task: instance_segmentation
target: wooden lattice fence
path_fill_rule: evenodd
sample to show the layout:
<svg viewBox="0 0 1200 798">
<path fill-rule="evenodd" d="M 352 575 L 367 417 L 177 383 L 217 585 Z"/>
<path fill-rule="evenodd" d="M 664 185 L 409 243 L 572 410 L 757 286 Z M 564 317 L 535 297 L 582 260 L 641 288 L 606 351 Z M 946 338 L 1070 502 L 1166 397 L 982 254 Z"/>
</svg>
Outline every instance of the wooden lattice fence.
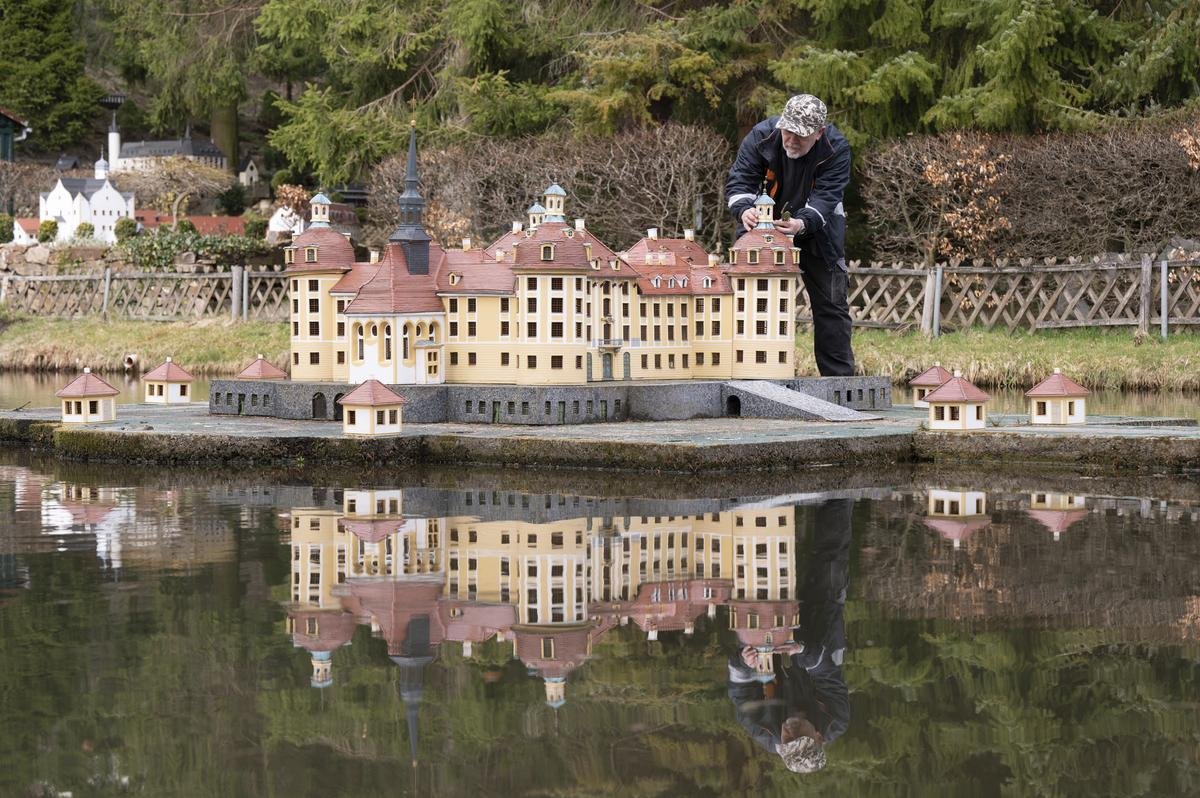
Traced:
<svg viewBox="0 0 1200 798">
<path fill-rule="evenodd" d="M 918 329 L 931 333 L 975 327 L 1004 330 L 1126 326 L 1146 330 L 1156 325 L 1164 335 L 1169 326 L 1200 326 L 1200 261 L 1172 260 L 1155 261 L 1146 258 L 1080 259 L 984 263 L 923 265 L 850 264 L 848 298 L 855 326 L 894 329 Z M 799 323 L 811 323 L 811 309 L 805 292 L 801 291 L 797 299 Z"/>
<path fill-rule="evenodd" d="M 108 272 L 99 275 L 30 277 L 11 275 L 0 278 L 0 304 L 11 309 L 39 316 L 67 318 L 98 314 L 113 318 L 148 320 L 172 320 L 221 316 L 279 321 L 288 319 L 287 279 L 281 273 L 270 271 L 250 271 L 235 266 L 231 271 L 215 273 L 154 273 L 120 274 Z"/>
</svg>

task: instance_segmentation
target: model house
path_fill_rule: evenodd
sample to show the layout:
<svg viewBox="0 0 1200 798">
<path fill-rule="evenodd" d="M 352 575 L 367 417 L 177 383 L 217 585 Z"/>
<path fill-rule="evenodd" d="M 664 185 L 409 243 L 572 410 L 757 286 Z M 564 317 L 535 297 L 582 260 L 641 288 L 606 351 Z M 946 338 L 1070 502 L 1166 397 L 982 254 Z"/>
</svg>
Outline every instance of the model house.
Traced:
<svg viewBox="0 0 1200 798">
<path fill-rule="evenodd" d="M 957 430 L 983 429 L 986 425 L 986 413 L 985 406 L 991 397 L 961 376 L 961 372 L 956 370 L 948 381 L 936 389 L 925 395 L 925 401 L 929 407 L 929 428 L 936 430 Z"/>
<path fill-rule="evenodd" d="M 329 199 L 319 194 L 311 200 L 312 223 L 285 251 L 291 294 L 291 368 L 294 381 L 360 383 L 372 378 L 386 384 L 480 383 L 526 385 L 577 384 L 609 380 L 788 379 L 794 377 L 793 298 L 799 286 L 799 250 L 766 223 L 740 237 L 721 264 L 690 239 L 661 240 L 653 230 L 626 253 L 618 253 L 590 232 L 582 218 L 567 223 L 564 189 L 552 184 L 527 219 L 486 247 L 444 248 L 431 240 L 422 225 L 424 202 L 417 189 L 415 131 L 410 141 L 407 186 L 400 199 L 401 220 L 377 262 L 358 262 L 350 242 L 329 225 Z M 759 214 L 770 219 L 769 204 Z"/>
<path fill-rule="evenodd" d="M 1028 515 L 1052 533 L 1053 541 L 1059 541 L 1062 533 L 1075 523 L 1087 517 L 1086 496 L 1058 493 L 1036 493 L 1031 495 Z"/>
<path fill-rule="evenodd" d="M 1062 374 L 1060 369 L 1055 368 L 1052 374 L 1024 394 L 1029 401 L 1030 423 L 1046 425 L 1081 424 L 1086 423 L 1086 397 L 1090 395 L 1090 391 Z"/>
<path fill-rule="evenodd" d="M 235 377 L 239 379 L 272 380 L 287 380 L 288 374 L 267 361 L 261 353 L 254 360 Z"/>
<path fill-rule="evenodd" d="M 91 373 L 90 368 L 85 368 L 83 373 L 54 394 L 62 400 L 62 422 L 67 423 L 100 423 L 115 421 L 115 398 L 120 392 L 101 378 Z"/>
<path fill-rule="evenodd" d="M 924 400 L 928 394 L 948 381 L 954 376 L 940 365 L 940 363 L 936 363 L 931 367 L 912 379 L 909 384 L 913 391 L 912 398 L 913 407 L 926 408 L 930 405 Z"/>
<path fill-rule="evenodd" d="M 167 357 L 165 362 L 143 376 L 142 380 L 145 386 L 145 402 L 150 403 L 172 405 L 185 405 L 191 403 L 194 376 L 173 362 L 172 357 Z"/>
<path fill-rule="evenodd" d="M 377 380 L 371 379 L 364 382 L 348 394 L 337 401 L 341 404 L 343 411 L 343 432 L 348 435 L 376 437 L 395 435 L 401 433 L 403 397 L 392 391 Z"/>
<path fill-rule="evenodd" d="M 80 224 L 88 223 L 94 227 L 93 238 L 110 243 L 115 242 L 115 225 L 120 218 L 135 216 L 135 199 L 132 193 L 120 191 L 109 178 L 109 163 L 102 158 L 95 163 L 94 177 L 90 179 L 59 177 L 51 191 L 40 194 L 39 205 L 39 221 L 54 220 L 58 226 L 56 241 L 66 241 L 74 237 Z"/>
</svg>

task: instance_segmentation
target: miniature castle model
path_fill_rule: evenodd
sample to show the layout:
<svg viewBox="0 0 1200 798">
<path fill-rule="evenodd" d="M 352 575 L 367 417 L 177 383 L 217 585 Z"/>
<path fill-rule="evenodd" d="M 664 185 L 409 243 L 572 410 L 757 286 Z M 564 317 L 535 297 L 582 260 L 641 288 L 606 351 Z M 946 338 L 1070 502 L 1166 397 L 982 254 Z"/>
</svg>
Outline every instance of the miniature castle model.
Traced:
<svg viewBox="0 0 1200 798">
<path fill-rule="evenodd" d="M 145 388 L 145 402 L 150 403 L 172 405 L 186 405 L 191 403 L 192 387 L 195 378 L 188 372 L 174 363 L 171 357 L 167 357 L 165 362 L 142 377 Z"/>
<path fill-rule="evenodd" d="M 183 137 L 178 139 L 155 141 L 123 142 L 116 123 L 115 110 L 108 133 L 108 163 L 113 172 L 153 170 L 162 158 L 183 158 L 220 169 L 226 169 L 227 161 L 225 153 L 210 140 L 194 138 L 189 125 Z"/>
<path fill-rule="evenodd" d="M 913 390 L 912 403 L 915 408 L 929 408 L 928 402 L 924 398 L 931 392 L 951 379 L 953 375 L 945 369 L 941 367 L 940 362 L 936 362 L 933 366 L 912 379 L 909 383 Z"/>
<path fill-rule="evenodd" d="M 962 377 L 961 372 L 956 370 L 952 378 L 924 397 L 929 407 L 929 428 L 936 430 L 959 430 L 982 429 L 986 427 L 986 415 L 985 404 L 990 400 L 990 396 Z"/>
<path fill-rule="evenodd" d="M 1056 424 L 1086 424 L 1086 397 L 1090 395 L 1090 391 L 1062 374 L 1060 369 L 1055 368 L 1052 374 L 1024 394 L 1029 401 L 1030 423 L 1043 425 Z"/>
<path fill-rule="evenodd" d="M 533 385 L 572 384 L 612 380 L 789 379 L 794 377 L 793 299 L 799 287 L 799 249 L 770 225 L 772 201 L 760 196 L 758 228 L 744 234 L 728 252 L 728 263 L 717 263 L 690 237 L 660 240 L 654 230 L 625 253 L 616 253 L 587 230 L 582 218 L 566 224 L 563 188 L 552 184 L 540 204 L 530 209 L 528 227 L 519 224 L 486 248 L 446 249 L 431 240 L 422 225 L 424 203 L 417 186 L 415 128 L 410 135 L 405 189 L 400 198 L 400 222 L 378 262 L 357 262 L 350 241 L 329 226 L 329 200 L 320 194 L 311 200 L 312 224 L 284 251 L 291 292 L 291 376 L 294 381 L 360 383 L 373 378 L 387 385 L 456 383 Z"/>
<path fill-rule="evenodd" d="M 91 373 L 90 368 L 85 368 L 83 373 L 54 394 L 62 400 L 62 422 L 67 423 L 101 423 L 115 421 L 115 398 L 120 392 L 101 378 Z"/>
<path fill-rule="evenodd" d="M 102 157 L 95 163 L 93 179 L 59 177 L 51 191 L 40 194 L 39 202 L 39 221 L 56 221 L 58 230 L 56 240 L 65 241 L 75 237 L 79 225 L 86 223 L 94 227 L 92 238 L 111 243 L 116 241 L 115 229 L 117 221 L 123 217 L 133 217 L 135 212 L 135 199 L 133 193 L 120 191 L 109 178 L 110 163 Z"/>
</svg>

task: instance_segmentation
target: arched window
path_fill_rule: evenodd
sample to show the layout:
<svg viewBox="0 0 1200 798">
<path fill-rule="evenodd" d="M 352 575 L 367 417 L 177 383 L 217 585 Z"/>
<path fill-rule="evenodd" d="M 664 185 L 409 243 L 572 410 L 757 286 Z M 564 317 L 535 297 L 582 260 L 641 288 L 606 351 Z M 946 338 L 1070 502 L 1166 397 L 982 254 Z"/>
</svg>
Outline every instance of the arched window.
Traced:
<svg viewBox="0 0 1200 798">
<path fill-rule="evenodd" d="M 668 287 L 673 289 L 676 285 L 676 281 L 674 277 L 670 277 L 668 280 Z"/>
<path fill-rule="evenodd" d="M 356 349 L 356 360 L 361 361 L 364 359 L 364 335 L 363 326 L 360 324 L 356 324 L 355 327 Z"/>
<path fill-rule="evenodd" d="M 431 322 L 428 333 L 428 340 L 435 343 L 438 339 L 438 335 L 439 329 L 437 322 Z"/>
<path fill-rule="evenodd" d="M 712 288 L 712 277 L 704 277 L 703 280 L 703 288 Z"/>
<path fill-rule="evenodd" d="M 370 332 L 371 336 L 374 338 L 378 336 L 378 328 L 376 324 L 372 324 Z"/>
<path fill-rule="evenodd" d="M 549 261 L 553 260 L 554 254 L 554 244 L 543 244 L 541 250 L 541 260 L 545 261 Z"/>
<path fill-rule="evenodd" d="M 410 358 L 410 338 L 409 336 L 410 330 L 409 324 L 405 324 L 402 331 L 402 359 L 406 361 Z"/>
<path fill-rule="evenodd" d="M 657 288 L 661 286 L 661 277 L 656 276 L 650 281 L 653 287 Z"/>
<path fill-rule="evenodd" d="M 384 357 L 385 361 L 391 361 L 392 357 L 392 338 L 390 325 L 386 325 L 384 329 Z"/>
<path fill-rule="evenodd" d="M 415 335 L 418 340 L 422 338 L 424 328 L 422 324 L 418 323 L 415 331 Z"/>
</svg>

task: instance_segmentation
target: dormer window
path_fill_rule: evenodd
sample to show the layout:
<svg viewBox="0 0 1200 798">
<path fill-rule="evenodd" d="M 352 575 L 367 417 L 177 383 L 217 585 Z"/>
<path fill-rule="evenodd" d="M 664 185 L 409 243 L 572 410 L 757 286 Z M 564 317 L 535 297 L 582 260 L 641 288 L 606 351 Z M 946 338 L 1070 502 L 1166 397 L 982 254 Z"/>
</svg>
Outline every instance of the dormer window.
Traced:
<svg viewBox="0 0 1200 798">
<path fill-rule="evenodd" d="M 681 287 L 686 287 L 688 283 L 688 279 L 685 277 L 681 277 L 679 281 Z"/>
<path fill-rule="evenodd" d="M 661 277 L 655 276 L 651 281 L 652 286 L 655 288 L 659 288 L 661 285 Z"/>
<path fill-rule="evenodd" d="M 313 263 L 317 262 L 317 247 L 305 247 L 305 263 Z"/>
<path fill-rule="evenodd" d="M 295 260 L 295 253 L 294 249 L 289 248 L 285 250 L 285 264 L 294 264 Z"/>
<path fill-rule="evenodd" d="M 758 264 L 758 250 L 752 249 L 747 251 L 747 264 Z"/>
<path fill-rule="evenodd" d="M 593 259 L 590 263 L 592 270 L 599 270 L 600 266 L 598 259 Z"/>
<path fill-rule="evenodd" d="M 461 277 L 456 273 L 451 272 L 449 276 L 449 281 L 450 285 L 457 285 Z"/>
<path fill-rule="evenodd" d="M 768 233 L 764 234 L 763 238 L 766 243 L 773 243 L 773 234 Z"/>
<path fill-rule="evenodd" d="M 670 277 L 668 280 L 668 288 L 672 288 L 676 287 L 676 282 L 674 277 Z"/>
<path fill-rule="evenodd" d="M 610 262 L 611 267 L 615 272 L 620 270 L 620 260 L 615 260 Z"/>
<path fill-rule="evenodd" d="M 774 249 L 774 265 L 784 265 L 786 261 L 785 260 L 785 251 L 782 249 Z"/>
<path fill-rule="evenodd" d="M 543 244 L 541 250 L 541 261 L 552 261 L 554 256 L 554 244 Z"/>
<path fill-rule="evenodd" d="M 703 288 L 712 288 L 712 277 L 704 277 L 703 280 Z"/>
<path fill-rule="evenodd" d="M 730 250 L 730 265 L 736 265 L 738 261 L 738 250 Z"/>
<path fill-rule="evenodd" d="M 792 260 L 793 264 L 800 264 L 800 250 L 795 248 L 791 249 L 792 255 Z"/>
<path fill-rule="evenodd" d="M 567 238 L 573 238 L 575 231 L 571 228 L 567 228 L 563 231 Z"/>
</svg>

